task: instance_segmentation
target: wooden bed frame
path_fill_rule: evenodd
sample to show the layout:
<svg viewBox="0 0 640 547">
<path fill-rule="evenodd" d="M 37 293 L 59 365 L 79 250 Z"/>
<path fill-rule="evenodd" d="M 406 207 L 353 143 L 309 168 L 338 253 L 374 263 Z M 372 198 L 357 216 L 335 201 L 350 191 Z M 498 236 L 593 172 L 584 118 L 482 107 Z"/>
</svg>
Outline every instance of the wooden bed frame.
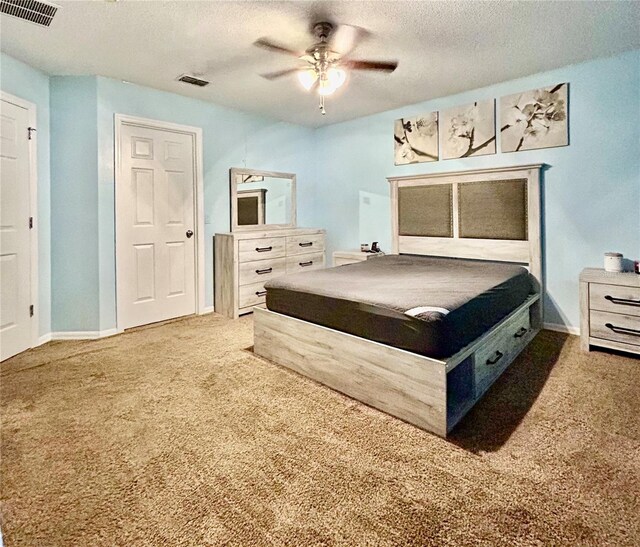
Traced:
<svg viewBox="0 0 640 547">
<path fill-rule="evenodd" d="M 430 358 L 260 308 L 254 310 L 254 350 L 256 354 L 295 371 L 369 405 L 438 435 L 445 437 L 540 330 L 542 322 L 542 302 L 543 286 L 541 256 L 540 197 L 540 172 L 542 164 L 389 178 L 391 186 L 392 221 L 394 253 L 504 261 L 526 265 L 537 282 L 537 291 L 520 306 L 487 332 L 446 360 Z M 459 186 L 468 183 L 496 183 L 514 181 L 526 184 L 526 240 L 460 238 L 459 219 Z M 398 193 L 403 187 L 451 184 L 452 237 L 401 235 Z"/>
</svg>

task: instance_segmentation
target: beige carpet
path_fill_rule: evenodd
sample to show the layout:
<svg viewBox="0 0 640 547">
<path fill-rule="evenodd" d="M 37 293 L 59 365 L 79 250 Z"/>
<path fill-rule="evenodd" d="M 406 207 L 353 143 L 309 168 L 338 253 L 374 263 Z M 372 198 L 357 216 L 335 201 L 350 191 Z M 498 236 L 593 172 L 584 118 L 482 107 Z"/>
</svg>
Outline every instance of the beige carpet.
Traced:
<svg viewBox="0 0 640 547">
<path fill-rule="evenodd" d="M 447 441 L 367 407 L 258 358 L 245 349 L 252 345 L 252 317 L 235 321 L 209 315 L 146 328 L 99 341 L 51 343 L 1 364 L 2 442 L 1 524 L 6 546 L 257 545 L 635 545 L 640 544 L 640 360 L 603 353 L 580 354 L 577 338 L 543 331 Z"/>
</svg>

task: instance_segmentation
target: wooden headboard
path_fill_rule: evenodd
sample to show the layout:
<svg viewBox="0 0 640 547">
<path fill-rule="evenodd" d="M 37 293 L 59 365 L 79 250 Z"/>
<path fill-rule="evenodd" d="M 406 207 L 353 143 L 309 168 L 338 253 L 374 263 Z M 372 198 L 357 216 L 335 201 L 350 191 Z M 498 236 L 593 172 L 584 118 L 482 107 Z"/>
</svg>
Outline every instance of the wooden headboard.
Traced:
<svg viewBox="0 0 640 547">
<path fill-rule="evenodd" d="M 539 290 L 543 288 L 541 250 L 540 186 L 541 164 L 388 178 L 391 190 L 393 253 L 399 253 L 512 262 L 526 265 L 539 284 Z"/>
</svg>

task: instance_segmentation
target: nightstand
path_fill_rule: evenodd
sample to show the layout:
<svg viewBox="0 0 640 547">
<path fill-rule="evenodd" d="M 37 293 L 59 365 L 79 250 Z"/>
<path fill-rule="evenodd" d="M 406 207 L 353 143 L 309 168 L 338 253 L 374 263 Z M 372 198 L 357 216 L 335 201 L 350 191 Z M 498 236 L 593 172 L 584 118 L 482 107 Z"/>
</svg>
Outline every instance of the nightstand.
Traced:
<svg viewBox="0 0 640 547">
<path fill-rule="evenodd" d="M 585 268 L 580 276 L 581 338 L 581 348 L 585 351 L 589 351 L 591 346 L 595 346 L 624 351 L 640 355 L 640 275 L 632 272 L 614 273 L 594 268 Z"/>
<path fill-rule="evenodd" d="M 351 251 L 337 251 L 333 252 L 333 266 L 339 266 L 364 261 L 376 257 L 380 256 L 384 256 L 384 253 L 376 253 L 364 252 L 356 250 Z"/>
</svg>

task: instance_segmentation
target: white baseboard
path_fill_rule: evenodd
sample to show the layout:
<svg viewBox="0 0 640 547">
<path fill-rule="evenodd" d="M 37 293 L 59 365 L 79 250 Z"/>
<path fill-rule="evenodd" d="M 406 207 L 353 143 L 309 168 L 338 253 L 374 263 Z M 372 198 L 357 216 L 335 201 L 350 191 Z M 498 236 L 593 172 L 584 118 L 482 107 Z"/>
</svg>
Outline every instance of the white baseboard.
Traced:
<svg viewBox="0 0 640 547">
<path fill-rule="evenodd" d="M 542 328 L 549 330 L 579 336 L 580 334 L 580 328 L 578 327 L 569 326 L 562 324 L 548 323 L 544 323 Z"/>
<path fill-rule="evenodd" d="M 37 343 L 35 347 L 42 345 L 52 340 L 52 333 L 48 333 L 44 335 L 43 335 L 38 338 Z"/>
<path fill-rule="evenodd" d="M 87 340 L 98 339 L 112 336 L 121 332 L 116 328 L 99 331 L 64 331 L 54 332 L 41 336 L 38 341 L 38 346 L 51 340 Z M 208 306 L 203 309 L 200 315 L 209 314 L 214 312 L 214 306 Z"/>
<path fill-rule="evenodd" d="M 101 331 L 68 331 L 52 332 L 50 336 L 52 340 L 86 340 L 97 339 L 115 335 L 119 333 L 118 329 L 114 328 Z"/>
</svg>

